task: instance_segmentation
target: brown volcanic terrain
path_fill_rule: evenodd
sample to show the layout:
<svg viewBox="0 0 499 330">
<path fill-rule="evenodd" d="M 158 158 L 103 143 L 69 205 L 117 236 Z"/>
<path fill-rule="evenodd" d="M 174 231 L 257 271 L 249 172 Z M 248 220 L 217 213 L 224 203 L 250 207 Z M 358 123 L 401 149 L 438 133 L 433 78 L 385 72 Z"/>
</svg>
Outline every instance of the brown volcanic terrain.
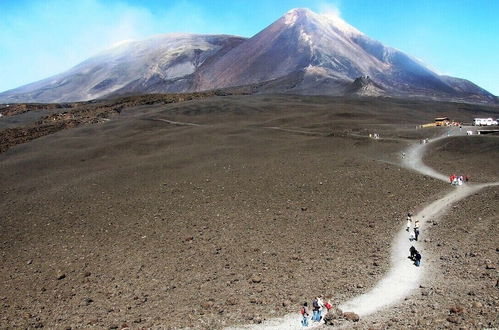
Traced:
<svg viewBox="0 0 499 330">
<path fill-rule="evenodd" d="M 498 109 L 447 103 L 411 102 L 383 99 L 353 99 L 295 96 L 224 96 L 170 104 L 137 104 L 124 107 L 111 121 L 64 130 L 10 148 L 0 155 L 0 204 L 2 224 L 0 235 L 1 328 L 123 327 L 210 328 L 249 323 L 296 311 L 300 302 L 319 294 L 332 294 L 335 303 L 365 292 L 377 282 L 388 269 L 390 245 L 408 210 L 416 210 L 449 189 L 445 183 L 404 170 L 395 165 L 408 140 L 439 134 L 439 130 L 415 130 L 414 126 L 444 114 L 462 121 Z M 418 319 L 441 326 L 457 326 L 445 319 L 451 306 L 461 304 L 468 310 L 457 321 L 473 327 L 497 326 L 496 270 L 484 268 L 484 258 L 497 265 L 497 188 L 489 189 L 467 199 L 422 237 L 428 240 L 428 261 L 440 271 L 421 291 L 429 294 L 413 296 L 393 310 L 357 323 L 357 327 L 415 325 Z M 475 172 L 486 161 L 488 165 L 485 179 L 497 179 L 497 163 L 489 164 L 491 141 L 486 138 L 484 151 L 460 161 L 463 167 Z M 452 163 L 453 150 L 444 143 L 437 157 L 429 156 L 429 162 Z M 375 131 L 388 138 L 376 141 L 363 137 Z M 468 311 L 475 299 L 482 307 Z M 469 251 L 480 257 L 465 257 Z M 429 328 L 420 321 L 419 328 Z M 468 294 L 470 284 L 474 295 Z"/>
<path fill-rule="evenodd" d="M 490 136 L 481 135 L 477 136 L 456 137 L 437 142 L 432 151 L 426 159 L 426 163 L 441 172 L 446 173 L 466 174 L 470 176 L 473 182 L 489 182 L 498 180 L 497 164 L 499 164 L 499 136 L 489 135 Z"/>
</svg>

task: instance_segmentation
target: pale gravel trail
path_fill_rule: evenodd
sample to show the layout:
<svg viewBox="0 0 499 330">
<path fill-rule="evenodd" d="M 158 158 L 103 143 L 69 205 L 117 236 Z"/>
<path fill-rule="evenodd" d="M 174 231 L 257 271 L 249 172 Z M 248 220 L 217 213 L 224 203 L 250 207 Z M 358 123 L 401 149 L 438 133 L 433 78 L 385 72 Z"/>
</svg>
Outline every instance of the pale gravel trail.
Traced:
<svg viewBox="0 0 499 330">
<path fill-rule="evenodd" d="M 418 288 L 420 281 L 426 270 L 424 250 L 421 266 L 417 268 L 408 258 L 410 245 L 414 245 L 421 252 L 421 242 L 410 242 L 404 220 L 404 225 L 395 236 L 391 250 L 390 270 L 374 288 L 365 293 L 339 305 L 344 312 L 355 312 L 362 318 L 395 304 L 411 294 L 414 289 Z M 486 187 L 493 186 L 499 186 L 499 182 L 480 184 L 467 184 L 454 188 L 443 197 L 431 203 L 418 213 L 412 217 L 413 221 L 419 220 L 421 232 L 424 236 L 426 221 L 436 219 L 448 210 L 448 208 L 458 201 Z M 424 144 L 413 144 L 405 151 L 406 155 L 402 162 L 402 166 L 425 175 L 447 182 L 448 177 L 423 163 L 423 156 L 429 144 L 447 137 L 447 133 Z M 226 328 L 230 329 L 267 329 L 271 330 L 288 329 L 303 329 L 300 323 L 301 318 L 298 312 L 283 317 L 267 320 L 261 324 Z M 450 129 L 449 133 L 453 135 L 463 135 L 456 129 Z M 310 322 L 309 328 L 317 327 L 322 324 Z"/>
</svg>

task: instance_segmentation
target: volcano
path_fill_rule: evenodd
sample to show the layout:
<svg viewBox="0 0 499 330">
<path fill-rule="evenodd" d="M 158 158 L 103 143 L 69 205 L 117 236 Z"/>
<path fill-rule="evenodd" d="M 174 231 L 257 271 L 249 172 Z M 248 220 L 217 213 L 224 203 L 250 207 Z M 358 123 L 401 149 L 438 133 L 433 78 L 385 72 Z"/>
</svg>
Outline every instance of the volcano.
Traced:
<svg viewBox="0 0 499 330">
<path fill-rule="evenodd" d="M 439 75 L 414 58 L 396 49 L 388 47 L 364 34 L 337 16 L 317 14 L 307 9 L 293 9 L 256 35 L 248 39 L 227 35 L 170 34 L 157 36 L 141 41 L 130 42 L 111 48 L 59 75 L 5 92 L 0 94 L 0 102 L 50 102 L 79 101 L 125 94 L 161 93 L 170 92 L 190 92 L 248 86 L 256 93 L 277 93 L 373 96 L 415 98 L 476 103 L 498 103 L 498 98 L 468 80 Z"/>
</svg>

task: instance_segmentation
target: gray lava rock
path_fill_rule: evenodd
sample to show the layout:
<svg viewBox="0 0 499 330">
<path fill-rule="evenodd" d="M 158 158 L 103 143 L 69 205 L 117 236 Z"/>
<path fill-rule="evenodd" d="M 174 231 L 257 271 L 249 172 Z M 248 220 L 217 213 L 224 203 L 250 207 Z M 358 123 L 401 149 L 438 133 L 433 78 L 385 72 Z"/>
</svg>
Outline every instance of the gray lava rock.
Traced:
<svg viewBox="0 0 499 330">
<path fill-rule="evenodd" d="M 343 316 L 346 320 L 354 322 L 358 322 L 360 319 L 359 315 L 353 312 L 346 312 L 342 314 L 344 315 Z"/>
<path fill-rule="evenodd" d="M 260 276 L 256 275 L 253 275 L 250 280 L 251 280 L 252 283 L 261 283 L 261 281 L 262 281 Z"/>
</svg>

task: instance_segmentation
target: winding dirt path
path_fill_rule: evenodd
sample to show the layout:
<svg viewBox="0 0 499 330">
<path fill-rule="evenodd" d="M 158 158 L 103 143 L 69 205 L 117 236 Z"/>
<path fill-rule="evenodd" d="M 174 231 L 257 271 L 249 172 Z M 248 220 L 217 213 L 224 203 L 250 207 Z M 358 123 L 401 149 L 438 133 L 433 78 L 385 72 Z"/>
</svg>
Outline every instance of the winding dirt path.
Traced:
<svg viewBox="0 0 499 330">
<path fill-rule="evenodd" d="M 355 312 L 362 318 L 395 304 L 411 294 L 414 289 L 418 288 L 420 281 L 426 270 L 424 252 L 421 267 L 416 267 L 408 257 L 410 245 L 414 245 L 416 249 L 421 250 L 422 242 L 410 242 L 408 238 L 409 235 L 405 229 L 405 221 L 403 226 L 399 231 L 392 242 L 390 269 L 377 285 L 369 291 L 339 305 L 342 311 Z M 420 223 L 420 229 L 423 235 L 427 221 L 436 219 L 447 211 L 449 207 L 458 201 L 486 187 L 499 186 L 498 182 L 479 184 L 468 184 L 452 188 L 446 195 L 428 205 L 417 214 L 412 217 L 413 221 L 418 219 Z M 425 175 L 447 182 L 448 177 L 423 163 L 423 156 L 429 144 L 452 135 L 464 135 L 455 129 L 450 129 L 449 131 L 425 144 L 413 144 L 404 151 L 406 155 L 402 162 L 402 166 Z M 259 325 L 252 325 L 228 328 L 229 329 L 303 329 L 300 323 L 301 318 L 297 312 L 280 318 L 270 319 Z M 319 323 L 310 322 L 309 328 L 318 327 Z"/>
<path fill-rule="evenodd" d="M 159 121 L 166 122 L 166 123 L 178 126 L 203 126 L 205 125 L 193 123 L 187 122 L 181 122 L 175 121 L 159 118 L 155 118 L 152 120 L 157 121 Z"/>
</svg>

